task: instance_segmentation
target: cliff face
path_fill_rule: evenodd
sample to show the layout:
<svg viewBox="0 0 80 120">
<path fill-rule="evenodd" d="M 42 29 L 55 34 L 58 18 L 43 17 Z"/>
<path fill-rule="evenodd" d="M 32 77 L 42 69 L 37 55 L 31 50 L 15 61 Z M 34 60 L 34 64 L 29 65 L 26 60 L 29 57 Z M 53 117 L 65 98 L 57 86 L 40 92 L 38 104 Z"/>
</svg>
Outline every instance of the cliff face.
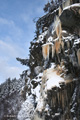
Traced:
<svg viewBox="0 0 80 120">
<path fill-rule="evenodd" d="M 54 9 L 52 5 L 51 8 L 49 12 L 38 20 L 36 24 L 37 32 L 36 30 L 37 35 L 34 41 L 31 42 L 29 60 L 27 59 L 22 59 L 18 58 L 19 61 L 24 65 L 24 64 L 29 66 L 29 70 L 23 71 L 23 72 L 19 81 L 12 81 L 12 83 L 8 82 L 8 88 L 6 88 L 6 83 L 0 86 L 1 88 L 1 97 L 0 102 L 1 106 L 0 113 L 1 113 L 0 120 L 4 120 L 4 115 L 9 114 L 9 115 L 13 114 L 15 115 L 16 113 L 16 118 L 13 119 L 16 120 L 48 120 L 79 120 L 80 118 L 80 1 L 78 0 L 67 0 L 65 1 L 59 0 L 56 7 Z M 17 106 L 15 105 L 17 102 Z M 6 108 L 5 110 L 5 106 L 6 104 Z"/>
<path fill-rule="evenodd" d="M 44 18 L 48 19 L 48 24 L 51 19 L 51 22 L 48 27 L 46 31 L 44 27 L 44 30 L 38 38 L 37 42 L 39 43 L 41 42 L 42 44 L 45 39 L 45 43 L 42 46 L 42 52 L 44 60 L 44 64 L 43 69 L 44 67 L 41 86 L 40 91 L 40 97 L 35 110 L 35 114 L 34 119 L 36 120 L 37 117 L 37 119 L 54 120 L 79 120 L 80 118 L 79 112 L 80 108 L 79 102 L 80 97 L 78 92 L 80 87 L 80 52 L 79 54 L 80 48 L 80 3 L 75 3 L 75 5 L 73 1 L 66 0 L 66 2 L 63 2 L 59 8 L 51 13 L 50 13 L 40 19 L 44 19 Z M 50 20 L 49 18 L 48 16 L 50 16 Z M 53 23 L 52 21 L 53 18 Z"/>
</svg>

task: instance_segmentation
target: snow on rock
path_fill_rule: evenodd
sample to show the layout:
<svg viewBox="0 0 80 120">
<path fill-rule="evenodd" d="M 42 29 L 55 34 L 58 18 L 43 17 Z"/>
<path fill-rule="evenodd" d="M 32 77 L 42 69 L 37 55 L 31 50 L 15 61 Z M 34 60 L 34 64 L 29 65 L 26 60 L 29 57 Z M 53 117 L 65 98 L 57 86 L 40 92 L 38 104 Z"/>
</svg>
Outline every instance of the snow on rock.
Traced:
<svg viewBox="0 0 80 120">
<path fill-rule="evenodd" d="M 70 42 L 73 38 L 74 40 L 74 36 L 69 34 L 70 35 L 62 38 L 66 41 L 65 42 L 69 40 Z"/>
<path fill-rule="evenodd" d="M 42 111 L 44 108 L 44 100 L 41 96 L 40 98 L 37 105 L 36 110 L 42 112 Z"/>
<path fill-rule="evenodd" d="M 74 116 L 73 120 L 77 120 L 76 116 L 75 118 Z"/>
<path fill-rule="evenodd" d="M 68 32 L 64 30 L 62 30 L 62 36 L 67 37 L 68 36 Z"/>
<path fill-rule="evenodd" d="M 38 105 L 37 103 L 36 111 L 42 112 L 40 111 L 45 110 L 47 112 L 49 110 L 49 106 L 47 104 L 45 107 L 45 101 L 47 97 L 47 91 L 53 88 L 54 86 L 59 87 L 60 87 L 59 83 L 64 82 L 64 79 L 62 77 L 58 76 L 54 68 L 55 68 L 55 64 L 53 63 L 51 63 L 51 67 L 49 69 L 45 70 L 43 74 L 41 87 L 40 90 L 40 96 L 38 100 Z"/>
<path fill-rule="evenodd" d="M 75 40 L 74 41 L 74 47 L 76 44 L 80 44 L 80 38 L 79 38 Z"/>
<path fill-rule="evenodd" d="M 45 110 L 47 113 L 50 109 L 49 105 L 47 104 L 46 103 Z"/>
<path fill-rule="evenodd" d="M 49 68 L 55 68 L 56 64 L 55 66 L 55 63 L 51 63 L 51 67 Z"/>
<path fill-rule="evenodd" d="M 40 95 L 40 85 L 36 85 L 38 86 L 34 89 L 31 89 L 31 93 L 35 95 L 36 95 L 36 102 L 38 102 Z"/>
<path fill-rule="evenodd" d="M 44 44 L 43 43 L 42 47 L 48 45 L 53 45 L 53 43 L 51 42 L 48 43 Z"/>
<path fill-rule="evenodd" d="M 33 116 L 34 110 L 33 101 L 33 97 L 31 96 L 30 95 L 27 99 L 22 105 L 17 117 L 18 117 L 18 120 L 31 120 Z"/>
<path fill-rule="evenodd" d="M 46 83 L 46 89 L 48 90 L 56 86 L 56 87 L 60 87 L 59 83 L 62 82 L 64 82 L 64 79 L 57 75 L 57 73 L 52 69 L 48 69 L 46 75 L 47 79 L 48 79 Z"/>
<path fill-rule="evenodd" d="M 40 97 L 40 86 L 41 88 L 40 84 L 41 85 L 43 73 L 40 73 L 36 76 L 37 77 L 32 80 L 33 81 L 36 83 L 38 83 L 38 85 L 33 89 L 32 87 L 31 92 L 31 93 L 36 96 L 35 102 L 37 103 Z"/>
<path fill-rule="evenodd" d="M 53 41 L 53 37 L 51 36 L 50 36 L 47 41 L 50 42 L 52 42 Z"/>
<path fill-rule="evenodd" d="M 75 7 L 80 7 L 80 3 L 76 3 L 76 4 L 71 5 L 64 8 L 63 10 L 69 9 Z"/>
<path fill-rule="evenodd" d="M 48 34 L 49 34 L 49 31 L 47 30 L 45 31 L 41 34 L 39 36 L 37 41 L 38 43 L 43 41 L 44 37 Z"/>
<path fill-rule="evenodd" d="M 33 79 L 31 80 L 33 81 L 40 82 L 42 78 L 43 74 L 44 73 L 40 73 Z"/>
</svg>

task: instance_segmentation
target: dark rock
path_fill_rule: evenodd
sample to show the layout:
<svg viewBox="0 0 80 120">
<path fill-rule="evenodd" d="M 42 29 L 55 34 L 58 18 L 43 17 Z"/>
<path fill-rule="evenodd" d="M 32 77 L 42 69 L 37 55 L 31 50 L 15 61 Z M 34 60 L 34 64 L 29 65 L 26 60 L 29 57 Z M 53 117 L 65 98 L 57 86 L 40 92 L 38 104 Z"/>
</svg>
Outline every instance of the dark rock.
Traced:
<svg viewBox="0 0 80 120">
<path fill-rule="evenodd" d="M 71 6 L 68 8 L 64 9 L 60 17 L 61 22 L 63 27 L 67 28 L 65 29 L 69 28 L 73 30 L 76 26 L 80 26 L 80 16 L 79 9 L 80 11 L 80 6 L 76 6 L 76 3 L 75 6 Z"/>
</svg>

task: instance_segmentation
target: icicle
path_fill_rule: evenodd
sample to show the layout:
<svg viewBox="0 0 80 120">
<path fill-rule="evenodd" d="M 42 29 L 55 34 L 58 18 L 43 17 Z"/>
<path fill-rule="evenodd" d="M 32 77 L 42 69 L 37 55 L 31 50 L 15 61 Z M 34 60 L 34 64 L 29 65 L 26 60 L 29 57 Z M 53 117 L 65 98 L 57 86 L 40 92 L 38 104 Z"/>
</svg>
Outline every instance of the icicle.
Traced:
<svg viewBox="0 0 80 120">
<path fill-rule="evenodd" d="M 57 16 L 56 15 L 54 23 L 54 27 L 56 31 L 57 36 L 58 38 L 59 32 L 59 17 Z"/>
<path fill-rule="evenodd" d="M 55 47 L 56 53 L 59 53 L 60 51 L 60 42 L 58 41 L 55 42 Z"/>
<path fill-rule="evenodd" d="M 62 10 L 60 6 L 59 7 L 59 17 L 61 14 Z"/>
<path fill-rule="evenodd" d="M 52 45 L 52 59 L 54 57 L 55 51 L 55 45 Z"/>
<path fill-rule="evenodd" d="M 56 29 L 56 25 L 57 27 L 59 20 L 59 18 L 56 14 L 54 21 L 54 26 Z"/>
<path fill-rule="evenodd" d="M 80 67 L 80 47 L 77 52 L 78 64 Z"/>
<path fill-rule="evenodd" d="M 51 48 L 53 44 L 54 43 L 48 42 L 50 43 L 47 43 L 43 45 L 42 46 L 42 53 L 45 60 L 48 59 L 49 61 L 49 55 L 51 51 L 50 47 Z"/>
<path fill-rule="evenodd" d="M 64 50 L 64 43 L 65 42 L 61 41 L 61 45 L 63 50 Z"/>
<path fill-rule="evenodd" d="M 59 39 L 60 43 L 62 39 L 62 31 L 61 22 L 59 22 Z"/>
<path fill-rule="evenodd" d="M 48 59 L 47 58 L 49 59 L 49 44 L 46 44 L 42 46 L 42 52 L 44 59 Z"/>
<path fill-rule="evenodd" d="M 60 62 L 60 58 L 58 53 L 62 52 L 61 51 L 61 46 L 59 41 L 56 41 L 55 44 L 55 49 L 58 60 L 58 62 Z"/>
<path fill-rule="evenodd" d="M 62 36 L 61 33 L 62 33 L 61 22 L 59 22 L 55 29 L 56 29 L 57 38 L 58 38 L 61 43 L 61 41 Z"/>
<path fill-rule="evenodd" d="M 57 38 L 59 35 L 59 25 L 57 25 L 56 30 Z"/>
<path fill-rule="evenodd" d="M 62 35 L 61 36 L 62 30 L 61 23 L 58 16 L 55 17 L 54 25 L 57 37 L 59 40 L 60 41 L 61 41 Z M 60 13 L 59 12 L 59 14 L 60 14 Z"/>
</svg>

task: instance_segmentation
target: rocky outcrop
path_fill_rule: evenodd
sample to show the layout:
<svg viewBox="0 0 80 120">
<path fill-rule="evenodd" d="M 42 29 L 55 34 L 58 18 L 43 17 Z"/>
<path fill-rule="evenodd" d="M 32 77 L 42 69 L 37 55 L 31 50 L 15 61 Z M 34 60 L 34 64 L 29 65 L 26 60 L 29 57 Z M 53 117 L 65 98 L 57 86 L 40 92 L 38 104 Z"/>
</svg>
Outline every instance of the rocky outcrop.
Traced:
<svg viewBox="0 0 80 120">
<path fill-rule="evenodd" d="M 0 97 L 0 101 L 1 107 L 0 112 L 1 114 L 0 119 L 2 120 L 6 120 L 3 116 L 9 113 L 9 117 L 12 113 L 14 116 L 16 112 L 16 119 L 14 118 L 16 120 L 28 120 L 26 119 L 33 120 L 79 120 L 80 118 L 80 21 L 80 5 L 79 0 L 67 0 L 65 1 L 59 0 L 59 3 L 56 4 L 57 8 L 54 9 L 39 19 L 36 24 L 37 31 L 35 32 L 39 33 L 36 36 L 35 40 L 31 42 L 29 59 L 23 59 L 17 58 L 17 60 L 21 62 L 24 65 L 28 65 L 29 69 L 30 70 L 25 70 L 21 75 L 21 79 L 12 81 L 13 82 L 9 81 L 4 84 L 0 86 L 0 92 L 1 90 Z M 16 105 L 17 102 L 17 107 Z M 6 105 L 6 110 L 5 108 Z"/>
<path fill-rule="evenodd" d="M 80 2 L 79 4 L 75 3 L 77 4 L 74 4 L 65 8 L 64 9 L 60 17 L 61 22 L 62 26 L 66 29 L 70 29 L 69 32 L 71 31 L 72 32 L 73 30 L 73 34 L 75 31 L 77 35 L 78 34 L 80 37 L 80 21 L 79 23 L 80 19 Z"/>
<path fill-rule="evenodd" d="M 75 120 L 79 119 L 79 108 L 80 110 L 79 101 L 79 93 L 77 96 L 77 91 L 78 91 L 80 87 L 79 82 L 80 66 L 79 61 L 80 56 L 79 52 L 80 44 L 80 27 L 79 29 L 80 23 L 79 24 L 80 18 L 80 4 L 78 3 L 76 4 L 74 4 L 64 8 L 63 10 L 59 12 L 59 17 L 55 15 L 53 22 L 53 29 L 51 29 L 51 33 L 49 35 L 47 39 L 46 37 L 46 43 L 42 45 L 42 52 L 44 60 L 44 69 L 41 86 L 40 93 L 40 98 L 37 105 L 35 112 L 35 114 L 37 117 L 39 119 L 41 118 L 45 120 L 70 120 Z M 37 42 L 41 42 L 44 41 L 44 36 L 41 40 L 39 39 L 38 38 Z M 55 64 L 51 65 L 51 62 Z M 48 30 L 51 28 L 50 25 Z M 34 117 L 35 120 L 37 119 L 35 119 L 36 117 Z M 55 38 L 54 36 L 55 34 Z"/>
</svg>

